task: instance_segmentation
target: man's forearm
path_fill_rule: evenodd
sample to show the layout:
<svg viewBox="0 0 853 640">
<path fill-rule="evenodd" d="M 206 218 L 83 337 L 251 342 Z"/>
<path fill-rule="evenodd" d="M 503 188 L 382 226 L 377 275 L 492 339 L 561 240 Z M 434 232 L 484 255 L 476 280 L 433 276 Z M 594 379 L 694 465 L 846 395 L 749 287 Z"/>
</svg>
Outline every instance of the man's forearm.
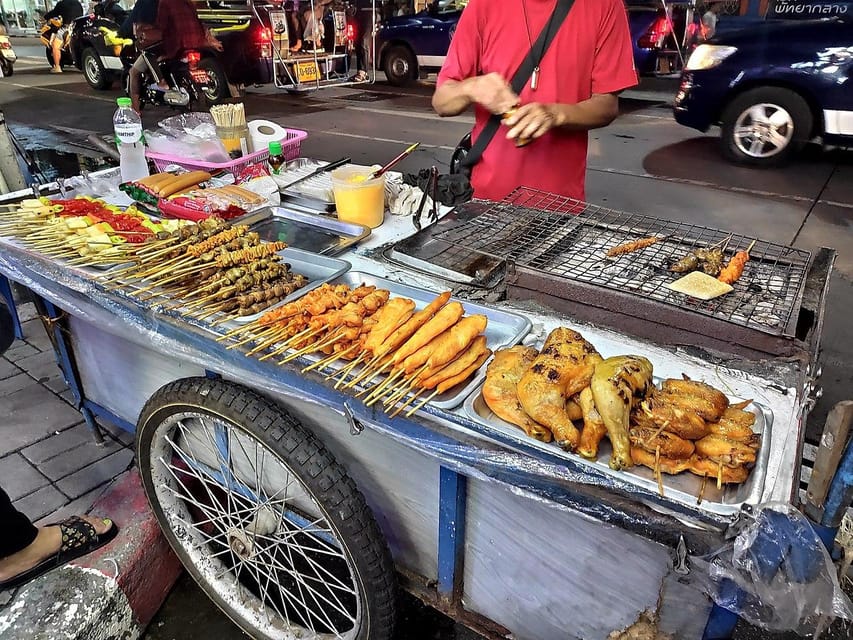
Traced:
<svg viewBox="0 0 853 640">
<path fill-rule="evenodd" d="M 473 102 L 468 92 L 467 80 L 458 81 L 448 80 L 435 90 L 432 100 L 432 105 L 437 114 L 443 117 L 455 116 L 460 114 L 466 110 Z"/>
<path fill-rule="evenodd" d="M 618 115 L 618 97 L 614 94 L 600 94 L 575 104 L 554 104 L 550 106 L 555 118 L 557 127 L 577 131 L 588 130 L 608 126 Z"/>
</svg>

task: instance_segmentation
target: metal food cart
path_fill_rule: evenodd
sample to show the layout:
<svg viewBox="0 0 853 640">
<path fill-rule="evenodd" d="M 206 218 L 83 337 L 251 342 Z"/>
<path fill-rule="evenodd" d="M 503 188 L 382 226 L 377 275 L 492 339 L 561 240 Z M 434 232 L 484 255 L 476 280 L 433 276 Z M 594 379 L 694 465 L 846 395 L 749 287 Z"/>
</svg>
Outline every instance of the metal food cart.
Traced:
<svg viewBox="0 0 853 640">
<path fill-rule="evenodd" d="M 604 356 L 637 352 L 652 360 L 657 378 L 686 376 L 710 382 L 734 398 L 752 399 L 762 432 L 762 453 L 749 483 L 719 490 L 710 485 L 698 501 L 698 485 L 667 479 L 662 493 L 649 473 L 611 471 L 605 454 L 591 462 L 493 421 L 483 409 L 477 384 L 440 406 L 428 404 L 410 417 L 385 415 L 297 361 L 284 366 L 230 349 L 218 330 L 155 305 L 146 305 L 100 283 L 96 271 L 66 266 L 1 238 L 0 274 L 33 290 L 55 340 L 58 357 L 78 406 L 97 433 L 96 417 L 137 433 L 138 466 L 154 510 L 172 547 L 208 595 L 245 631 L 264 638 L 388 638 L 393 619 L 395 582 L 463 623 L 491 637 L 544 638 L 603 638 L 649 615 L 663 632 L 678 638 L 724 638 L 733 620 L 707 597 L 704 571 L 695 559 L 724 545 L 726 534 L 755 504 L 797 503 L 805 417 L 813 403 L 817 374 L 816 360 L 833 251 L 809 254 L 769 244 L 755 251 L 772 258 L 756 261 L 789 292 L 777 308 L 758 307 L 779 320 L 777 333 L 758 329 L 751 316 L 739 324 L 726 304 L 700 309 L 678 308 L 649 289 L 643 299 L 627 292 L 634 274 L 617 273 L 576 255 L 566 261 L 570 245 L 597 251 L 607 234 L 665 232 L 668 243 L 699 242 L 721 232 L 602 210 L 563 200 L 546 203 L 542 194 L 522 190 L 505 203 L 473 202 L 415 237 L 409 219 L 390 218 L 370 238 L 339 256 L 351 264 L 348 283 L 371 279 L 386 287 L 439 292 L 461 273 L 453 288 L 461 301 L 531 321 L 525 344 L 537 344 L 558 324 L 579 330 Z M 849 501 L 852 450 L 848 445 L 838 478 L 815 501 L 824 508 L 829 532 Z M 495 289 L 481 288 L 493 278 L 507 285 L 507 300 L 488 302 Z M 5 196 L 4 203 L 30 195 Z"/>
</svg>

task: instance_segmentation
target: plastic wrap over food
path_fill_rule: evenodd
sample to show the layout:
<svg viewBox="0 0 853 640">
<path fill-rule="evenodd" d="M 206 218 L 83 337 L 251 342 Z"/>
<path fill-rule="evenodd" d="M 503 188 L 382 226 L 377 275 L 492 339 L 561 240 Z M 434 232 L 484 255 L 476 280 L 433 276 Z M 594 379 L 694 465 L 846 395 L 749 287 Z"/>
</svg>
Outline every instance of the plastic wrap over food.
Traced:
<svg viewBox="0 0 853 640">
<path fill-rule="evenodd" d="M 210 114 L 192 112 L 171 117 L 161 121 L 157 129 L 145 131 L 146 140 L 149 150 L 154 153 L 209 162 L 226 162 L 230 159 L 216 132 L 216 127 Z"/>
<path fill-rule="evenodd" d="M 803 636 L 818 633 L 835 618 L 853 619 L 851 604 L 839 585 L 836 569 L 824 545 L 804 515 L 792 506 L 779 503 L 757 506 L 736 538 L 709 559 L 710 593 L 716 603 L 755 625 L 771 631 L 794 631 Z"/>
</svg>

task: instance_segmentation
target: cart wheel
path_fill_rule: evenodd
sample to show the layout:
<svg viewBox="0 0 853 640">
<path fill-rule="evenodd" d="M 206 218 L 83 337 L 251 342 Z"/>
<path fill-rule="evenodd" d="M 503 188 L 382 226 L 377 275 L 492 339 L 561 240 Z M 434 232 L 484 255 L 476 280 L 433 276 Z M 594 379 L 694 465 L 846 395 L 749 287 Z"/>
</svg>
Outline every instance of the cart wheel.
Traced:
<svg viewBox="0 0 853 640">
<path fill-rule="evenodd" d="M 148 401 L 139 419 L 137 435 L 138 464 L 147 496 L 169 543 L 197 583 L 232 620 L 254 638 L 339 638 L 359 640 L 391 639 L 394 620 L 394 572 L 389 551 L 369 509 L 353 481 L 320 441 L 278 406 L 250 390 L 234 384 L 203 378 L 192 378 L 165 385 Z"/>
</svg>

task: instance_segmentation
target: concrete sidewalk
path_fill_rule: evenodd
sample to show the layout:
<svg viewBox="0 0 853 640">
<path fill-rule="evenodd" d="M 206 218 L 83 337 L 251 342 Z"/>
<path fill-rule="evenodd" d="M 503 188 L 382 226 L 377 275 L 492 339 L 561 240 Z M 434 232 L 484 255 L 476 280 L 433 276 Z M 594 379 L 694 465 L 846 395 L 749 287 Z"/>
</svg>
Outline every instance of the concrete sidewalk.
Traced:
<svg viewBox="0 0 853 640">
<path fill-rule="evenodd" d="M 38 524 L 58 521 L 70 515 L 90 512 L 112 518 L 121 527 L 117 538 L 102 549 L 14 591 L 0 592 L 0 637 L 10 640 L 59 639 L 101 640 L 135 638 L 155 614 L 180 572 L 180 565 L 168 547 L 149 508 L 133 463 L 133 435 L 103 422 L 104 443 L 97 444 L 78 410 L 56 361 L 53 348 L 31 302 L 19 308 L 26 340 L 16 342 L 0 359 L 0 484 L 13 500 L 14 506 Z"/>
</svg>

